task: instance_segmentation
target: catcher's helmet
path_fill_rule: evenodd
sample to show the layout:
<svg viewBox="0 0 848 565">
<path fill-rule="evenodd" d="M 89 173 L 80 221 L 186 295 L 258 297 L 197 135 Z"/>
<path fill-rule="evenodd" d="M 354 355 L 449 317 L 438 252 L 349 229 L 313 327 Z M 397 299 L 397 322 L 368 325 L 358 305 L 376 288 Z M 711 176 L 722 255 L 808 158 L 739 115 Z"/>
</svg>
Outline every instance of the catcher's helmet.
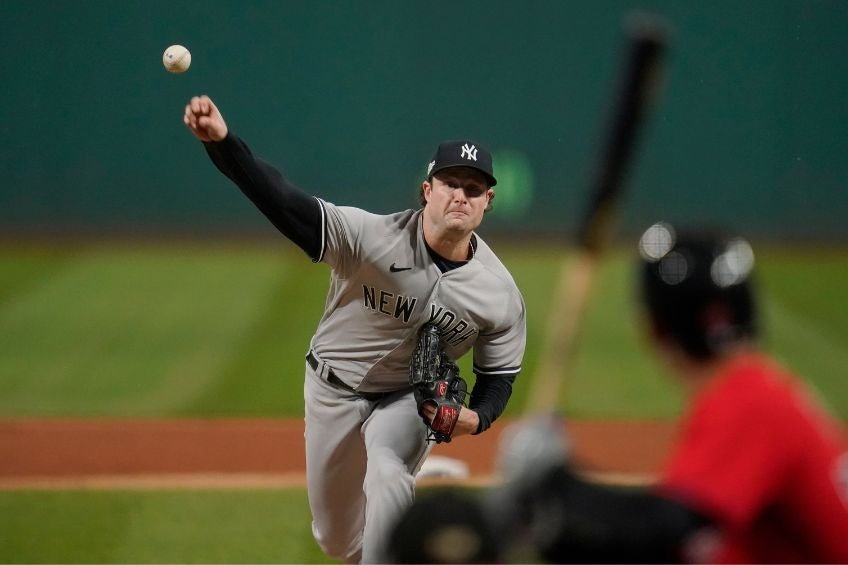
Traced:
<svg viewBox="0 0 848 565">
<path fill-rule="evenodd" d="M 674 341 L 690 356 L 701 361 L 714 357 L 734 343 L 756 337 L 755 305 L 750 277 L 754 261 L 752 249 L 744 239 L 705 232 L 692 233 L 678 232 L 669 224 L 657 223 L 644 232 L 639 243 L 641 262 L 641 296 L 654 330 L 659 337 Z"/>
<path fill-rule="evenodd" d="M 389 538 L 386 550 L 387 562 L 402 563 L 495 563 L 498 558 L 498 541 L 489 519 L 484 512 L 479 498 L 455 488 L 440 488 L 419 497 L 397 522 Z"/>
</svg>

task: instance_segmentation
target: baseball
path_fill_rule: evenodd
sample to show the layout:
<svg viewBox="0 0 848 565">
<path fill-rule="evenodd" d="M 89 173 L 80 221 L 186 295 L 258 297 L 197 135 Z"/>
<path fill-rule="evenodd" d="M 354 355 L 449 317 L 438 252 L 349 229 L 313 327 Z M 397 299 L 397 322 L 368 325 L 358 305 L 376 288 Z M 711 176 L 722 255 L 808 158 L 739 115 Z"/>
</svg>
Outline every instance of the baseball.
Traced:
<svg viewBox="0 0 848 565">
<path fill-rule="evenodd" d="M 163 63 L 166 70 L 172 73 L 179 74 L 187 71 L 191 63 L 191 54 L 188 49 L 181 45 L 172 45 L 166 49 L 163 55 Z"/>
</svg>

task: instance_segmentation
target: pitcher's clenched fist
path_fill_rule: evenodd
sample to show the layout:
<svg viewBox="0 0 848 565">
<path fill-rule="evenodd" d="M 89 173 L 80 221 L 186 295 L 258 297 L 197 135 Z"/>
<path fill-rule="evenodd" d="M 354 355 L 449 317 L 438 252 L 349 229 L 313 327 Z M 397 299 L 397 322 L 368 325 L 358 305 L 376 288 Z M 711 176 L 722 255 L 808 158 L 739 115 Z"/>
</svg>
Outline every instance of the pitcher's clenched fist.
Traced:
<svg viewBox="0 0 848 565">
<path fill-rule="evenodd" d="M 219 141 L 223 139 L 227 136 L 228 130 L 226 123 L 216 106 L 209 97 L 205 95 L 192 97 L 186 106 L 183 119 L 185 124 L 198 139 L 204 142 Z"/>
</svg>

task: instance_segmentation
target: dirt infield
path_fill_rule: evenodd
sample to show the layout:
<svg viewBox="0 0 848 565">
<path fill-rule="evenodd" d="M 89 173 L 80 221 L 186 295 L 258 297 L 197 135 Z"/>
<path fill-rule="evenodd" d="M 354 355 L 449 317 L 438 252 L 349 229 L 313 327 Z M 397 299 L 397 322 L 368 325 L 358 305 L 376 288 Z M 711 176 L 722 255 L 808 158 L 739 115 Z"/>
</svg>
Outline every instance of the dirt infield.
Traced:
<svg viewBox="0 0 848 565">
<path fill-rule="evenodd" d="M 0 488 L 59 488 L 70 487 L 115 488 L 200 487 L 204 488 L 286 486 L 303 485 L 304 465 L 303 420 L 251 420 L 243 419 L 196 420 L 0 419 Z M 573 441 L 575 456 L 594 472 L 631 477 L 647 477 L 656 472 L 669 448 L 675 430 L 671 423 L 659 421 L 581 421 L 568 422 L 569 434 Z M 487 433 L 474 437 L 460 437 L 450 443 L 436 446 L 432 454 L 462 460 L 468 465 L 472 481 L 486 481 L 491 477 L 498 439 L 507 422 L 498 421 Z"/>
</svg>

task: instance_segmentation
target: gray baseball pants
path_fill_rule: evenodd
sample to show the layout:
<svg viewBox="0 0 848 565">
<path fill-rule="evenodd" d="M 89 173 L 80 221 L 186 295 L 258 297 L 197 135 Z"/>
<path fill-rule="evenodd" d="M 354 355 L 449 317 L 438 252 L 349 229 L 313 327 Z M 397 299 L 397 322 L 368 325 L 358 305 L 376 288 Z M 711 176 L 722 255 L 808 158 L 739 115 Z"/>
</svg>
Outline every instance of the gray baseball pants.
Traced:
<svg viewBox="0 0 848 565">
<path fill-rule="evenodd" d="M 304 389 L 306 460 L 308 496 L 313 519 L 312 526 L 313 535 L 323 551 L 330 556 L 348 563 L 376 563 L 382 561 L 382 553 L 395 522 L 413 502 L 416 475 L 429 452 L 432 445 L 426 441 L 427 429 L 418 413 L 413 394 L 409 389 L 391 393 L 377 400 L 368 400 L 326 381 L 326 367 L 322 363 L 315 371 L 307 363 Z"/>
</svg>

